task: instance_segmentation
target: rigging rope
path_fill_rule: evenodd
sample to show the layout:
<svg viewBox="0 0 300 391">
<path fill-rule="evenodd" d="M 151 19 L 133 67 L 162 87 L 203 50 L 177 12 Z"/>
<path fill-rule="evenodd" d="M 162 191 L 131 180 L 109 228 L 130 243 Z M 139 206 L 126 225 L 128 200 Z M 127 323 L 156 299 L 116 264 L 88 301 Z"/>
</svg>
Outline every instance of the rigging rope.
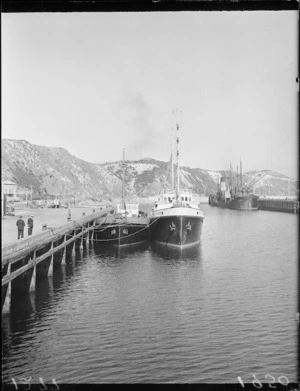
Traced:
<svg viewBox="0 0 300 391">
<path fill-rule="evenodd" d="M 138 234 L 142 231 L 149 228 L 152 225 L 162 216 L 158 216 L 155 220 L 146 226 L 142 228 L 142 229 L 131 234 L 120 238 L 121 239 L 130 237 Z M 93 241 L 100 242 L 115 241 L 119 238 L 115 237 L 117 238 L 100 239 L 93 239 Z M 98 232 L 103 232 L 107 227 L 106 228 Z M 118 226 L 117 224 L 116 226 Z"/>
<path fill-rule="evenodd" d="M 138 231 L 135 232 L 129 235 L 125 236 L 119 239 L 131 237 L 138 234 L 144 230 L 147 229 L 157 221 L 162 216 L 158 216 L 157 218 L 150 223 L 149 223 L 144 227 Z M 115 222 L 117 221 L 112 221 L 111 223 L 102 229 L 97 232 L 102 232 L 107 229 L 111 227 L 115 227 L 121 225 Z M 93 241 L 100 242 L 116 241 L 119 238 L 115 237 L 117 238 L 97 239 L 93 238 Z M 108 216 L 108 212 L 105 216 L 104 220 L 99 224 L 97 226 L 93 226 L 93 229 L 96 229 L 104 224 Z M 79 223 L 77 220 L 70 220 L 73 222 L 80 228 L 84 228 L 84 225 Z M 53 235 L 55 234 L 54 229 L 55 228 L 48 227 L 46 228 L 50 229 Z M 66 234 L 67 237 L 72 237 L 75 235 L 70 234 Z M 123 220 L 123 223 L 125 223 L 125 220 Z"/>
</svg>

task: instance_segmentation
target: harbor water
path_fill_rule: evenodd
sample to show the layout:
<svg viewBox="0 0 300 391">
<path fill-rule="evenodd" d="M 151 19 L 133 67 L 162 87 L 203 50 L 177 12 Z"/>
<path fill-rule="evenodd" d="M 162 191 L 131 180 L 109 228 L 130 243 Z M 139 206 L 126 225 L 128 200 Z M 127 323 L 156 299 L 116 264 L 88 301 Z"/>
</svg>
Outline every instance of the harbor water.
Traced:
<svg viewBox="0 0 300 391">
<path fill-rule="evenodd" d="M 298 215 L 265 211 L 247 212 L 223 209 L 202 205 L 205 215 L 201 246 L 195 250 L 182 252 L 147 245 L 131 250 L 114 250 L 95 243 L 93 250 L 77 257 L 74 263 L 54 269 L 54 276 L 39 282 L 36 291 L 13 300 L 11 313 L 2 316 L 3 338 L 2 380 L 4 384 L 14 382 L 19 383 L 21 378 L 31 378 L 31 383 L 55 381 L 58 385 L 64 383 L 238 383 L 238 377 L 245 383 L 253 381 L 254 375 L 262 382 L 284 376 L 291 382 L 297 382 L 298 300 Z"/>
</svg>

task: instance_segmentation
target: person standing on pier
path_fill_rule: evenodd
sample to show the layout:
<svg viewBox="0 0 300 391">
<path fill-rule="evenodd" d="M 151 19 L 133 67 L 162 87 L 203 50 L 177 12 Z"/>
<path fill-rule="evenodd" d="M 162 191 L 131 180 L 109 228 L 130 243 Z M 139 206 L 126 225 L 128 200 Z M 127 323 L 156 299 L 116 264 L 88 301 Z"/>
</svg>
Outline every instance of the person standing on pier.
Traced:
<svg viewBox="0 0 300 391">
<path fill-rule="evenodd" d="M 19 219 L 18 219 L 16 223 L 18 232 L 18 239 L 23 238 L 24 236 L 24 231 L 25 223 L 23 219 L 22 218 L 22 214 Z"/>
<path fill-rule="evenodd" d="M 68 213 L 67 220 L 70 221 L 71 219 L 71 207 L 69 203 L 68 206 Z"/>
<path fill-rule="evenodd" d="M 28 217 L 27 226 L 28 224 L 28 236 L 32 235 L 33 229 L 33 217 L 35 216 L 31 215 L 29 219 Z"/>
</svg>

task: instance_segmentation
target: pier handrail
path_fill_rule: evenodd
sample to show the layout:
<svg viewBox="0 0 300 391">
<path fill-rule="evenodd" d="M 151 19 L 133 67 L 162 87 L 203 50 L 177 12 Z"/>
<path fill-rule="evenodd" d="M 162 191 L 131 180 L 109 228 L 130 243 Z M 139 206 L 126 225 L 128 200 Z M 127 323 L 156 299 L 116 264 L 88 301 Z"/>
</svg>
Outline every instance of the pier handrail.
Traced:
<svg viewBox="0 0 300 391">
<path fill-rule="evenodd" d="M 85 216 L 75 221 L 71 221 L 61 226 L 57 227 L 48 227 L 47 231 L 40 233 L 29 238 L 24 239 L 20 241 L 8 244 L 3 246 L 1 251 L 2 255 L 2 259 L 1 261 L 2 267 L 9 262 L 20 258 L 24 252 L 28 252 L 39 249 L 44 246 L 48 243 L 50 238 L 53 242 L 58 239 L 62 236 L 83 226 L 88 223 L 93 221 L 98 218 L 103 217 L 109 213 L 113 212 L 114 208 L 107 208 L 100 211 L 87 216 Z M 93 230 L 93 227 L 89 228 Z"/>
</svg>

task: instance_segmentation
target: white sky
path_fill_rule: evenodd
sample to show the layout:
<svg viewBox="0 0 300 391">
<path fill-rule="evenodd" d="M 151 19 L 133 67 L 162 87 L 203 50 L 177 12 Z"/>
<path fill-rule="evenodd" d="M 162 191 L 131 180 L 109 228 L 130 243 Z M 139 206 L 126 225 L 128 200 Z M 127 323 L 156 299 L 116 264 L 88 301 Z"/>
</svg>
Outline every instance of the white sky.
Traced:
<svg viewBox="0 0 300 391">
<path fill-rule="evenodd" d="M 180 165 L 216 170 L 229 168 L 230 160 L 235 168 L 241 156 L 244 170 L 272 169 L 297 179 L 298 160 L 297 75 L 297 11 L 248 11 L 242 12 L 53 13 L 2 14 L 2 138 L 24 139 L 38 145 L 64 147 L 73 155 L 91 162 L 113 161 L 122 159 L 122 148 L 126 149 L 126 159 L 132 160 L 148 157 L 168 161 L 170 157 L 172 110 L 179 107 L 183 111 L 180 144 Z"/>
</svg>

